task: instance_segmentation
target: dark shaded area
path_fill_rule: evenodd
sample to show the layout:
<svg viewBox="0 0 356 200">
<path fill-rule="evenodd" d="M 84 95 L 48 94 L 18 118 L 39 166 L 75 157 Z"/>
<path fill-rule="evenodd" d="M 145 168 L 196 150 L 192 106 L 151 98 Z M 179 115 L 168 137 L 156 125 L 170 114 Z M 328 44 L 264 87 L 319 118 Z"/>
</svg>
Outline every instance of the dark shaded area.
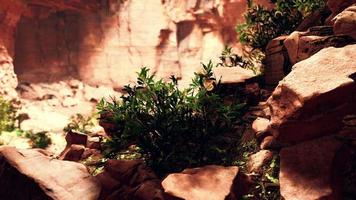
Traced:
<svg viewBox="0 0 356 200">
<path fill-rule="evenodd" d="M 0 175 L 0 199 L 3 200 L 50 200 L 52 199 L 45 194 L 34 180 L 30 179 L 24 175 L 20 173 L 5 160 L 4 157 L 0 157 L 0 164 L 1 168 Z"/>
</svg>

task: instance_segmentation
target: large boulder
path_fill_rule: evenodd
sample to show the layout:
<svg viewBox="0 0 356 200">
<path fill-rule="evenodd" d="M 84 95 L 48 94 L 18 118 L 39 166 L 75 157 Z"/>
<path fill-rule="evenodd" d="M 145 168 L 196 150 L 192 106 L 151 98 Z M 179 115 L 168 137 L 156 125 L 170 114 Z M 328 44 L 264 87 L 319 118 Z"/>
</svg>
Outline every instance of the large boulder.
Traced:
<svg viewBox="0 0 356 200">
<path fill-rule="evenodd" d="M 265 62 L 266 66 L 264 70 L 265 70 L 265 78 L 266 84 L 271 85 L 277 85 L 279 81 L 283 79 L 285 76 L 290 70 L 290 65 L 287 50 L 284 45 L 283 43 L 287 37 L 288 36 L 281 36 L 274 39 L 269 42 L 266 48 L 266 53 Z"/>
<path fill-rule="evenodd" d="M 102 190 L 101 192 L 100 199 L 123 199 L 127 200 L 131 199 L 140 200 L 163 200 L 167 198 L 163 191 L 160 181 L 152 171 L 148 169 L 142 161 L 134 160 L 108 160 L 104 167 L 104 172 L 100 173 L 96 177 L 100 182 L 102 186 Z"/>
<path fill-rule="evenodd" d="M 343 147 L 342 143 L 334 137 L 327 136 L 319 139 L 305 142 L 291 147 L 283 148 L 280 153 L 280 171 L 279 178 L 281 195 L 286 200 L 309 200 L 330 199 L 334 200 L 345 199 L 341 197 L 342 182 L 343 176 L 349 176 L 342 173 L 342 167 L 345 163 L 343 161 L 348 153 L 348 149 Z"/>
<path fill-rule="evenodd" d="M 333 133 L 341 127 L 343 117 L 348 114 L 352 113 L 356 113 L 356 67 L 355 63 L 356 55 L 356 45 L 349 45 L 342 48 L 329 47 L 320 51 L 311 57 L 294 65 L 292 72 L 283 79 L 279 84 L 268 101 L 271 112 L 271 122 L 269 126 L 269 131 L 281 142 L 291 143 L 303 141 Z"/>
<path fill-rule="evenodd" d="M 218 67 L 213 69 L 213 72 L 217 79 L 220 80 L 221 84 L 232 84 L 237 85 L 243 83 L 244 83 L 248 80 L 251 79 L 256 76 L 252 70 L 246 69 L 239 67 Z"/>
<path fill-rule="evenodd" d="M 289 56 L 290 66 L 295 64 L 300 61 L 304 60 L 308 58 L 316 53 L 320 50 L 324 48 L 332 46 L 337 47 L 341 47 L 352 42 L 352 38 L 345 36 L 337 36 L 333 34 L 333 28 L 330 26 L 318 26 L 316 27 L 312 27 L 307 30 L 309 31 L 302 32 L 296 31 L 289 35 L 284 41 L 284 45 L 287 50 Z"/>
<path fill-rule="evenodd" d="M 333 18 L 338 14 L 351 5 L 355 3 L 356 3 L 356 0 L 328 0 L 327 3 L 328 8 L 330 9 L 332 13 L 328 21 L 329 21 Z"/>
<path fill-rule="evenodd" d="M 54 159 L 45 155 L 45 152 L 33 149 L 31 150 L 22 150 L 11 147 L 0 147 L 0 199 L 12 199 L 21 200 L 44 199 L 66 200 L 81 199 L 94 200 L 98 199 L 100 192 L 100 184 L 88 172 L 85 166 L 81 164 L 67 161 L 62 161 Z"/>
<path fill-rule="evenodd" d="M 236 199 L 240 199 L 242 195 L 246 192 L 247 188 L 248 188 L 244 179 L 241 172 L 239 172 L 239 168 L 235 166 L 231 167 L 227 167 L 211 165 L 200 168 L 187 169 L 180 173 L 170 174 L 163 180 L 162 185 L 164 189 L 167 193 L 180 198 L 188 200 L 213 200 Z"/>
<path fill-rule="evenodd" d="M 356 40 L 356 4 L 354 4 L 346 9 L 336 16 L 333 20 L 333 29 L 335 33 L 336 34 L 338 34 L 343 35 L 341 34 L 347 35 L 351 37 L 355 40 Z"/>
</svg>

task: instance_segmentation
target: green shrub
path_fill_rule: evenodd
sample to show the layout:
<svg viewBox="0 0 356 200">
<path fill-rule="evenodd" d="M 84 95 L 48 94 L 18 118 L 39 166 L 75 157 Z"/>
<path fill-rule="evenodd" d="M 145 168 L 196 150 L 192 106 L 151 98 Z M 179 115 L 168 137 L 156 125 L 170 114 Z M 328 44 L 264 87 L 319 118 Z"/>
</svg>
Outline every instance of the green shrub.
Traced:
<svg viewBox="0 0 356 200">
<path fill-rule="evenodd" d="M 176 78 L 172 76 L 170 82 L 166 83 L 161 80 L 155 80 L 154 76 L 149 74 L 148 68 L 142 68 L 138 75 L 137 84 L 133 86 L 125 86 L 126 95 L 122 96 L 120 102 L 114 99 L 110 102 L 102 100 L 97 107 L 101 116 L 102 123 L 115 125 L 110 134 L 112 138 L 106 142 L 109 157 L 116 157 L 117 153 L 126 149 L 132 145 L 136 145 L 145 160 L 158 174 L 162 175 L 168 172 L 176 172 L 188 167 L 194 167 L 209 164 L 232 164 L 234 154 L 231 152 L 236 149 L 236 145 L 228 135 L 234 122 L 240 117 L 243 111 L 243 104 L 236 104 L 232 106 L 223 105 L 223 100 L 219 95 L 220 82 L 215 79 L 212 71 L 213 65 L 210 61 L 208 65 L 203 65 L 203 73 L 196 73 L 191 85 L 188 89 L 178 89 Z"/>
<path fill-rule="evenodd" d="M 47 131 L 43 131 L 35 133 L 34 133 L 31 131 L 26 131 L 25 133 L 25 137 L 30 139 L 30 141 L 32 148 L 43 148 L 43 149 L 49 146 L 52 142 L 48 135 L 46 134 L 48 133 Z"/>
<path fill-rule="evenodd" d="M 12 131 L 15 127 L 16 118 L 17 110 L 12 104 L 11 102 L 4 100 L 1 96 L 0 99 L 0 135 L 2 131 Z"/>
<path fill-rule="evenodd" d="M 63 131 L 66 132 L 72 131 L 79 132 L 85 134 L 91 134 L 90 129 L 94 127 L 97 122 L 97 115 L 95 114 L 86 117 L 81 114 L 78 113 L 78 114 L 72 116 L 71 119 L 70 123 L 67 124 L 66 127 L 63 128 Z"/>
<path fill-rule="evenodd" d="M 284 34 L 289 34 L 294 31 L 297 27 L 302 21 L 304 17 L 308 15 L 314 11 L 321 8 L 325 6 L 325 0 L 271 0 L 275 5 L 275 9 L 268 9 L 258 5 L 253 5 L 252 0 L 249 0 L 249 7 L 245 15 L 245 20 L 246 22 L 237 26 L 237 31 L 239 34 L 239 38 L 241 42 L 246 44 L 250 46 L 255 49 L 265 50 L 266 46 L 270 40 Z"/>
</svg>

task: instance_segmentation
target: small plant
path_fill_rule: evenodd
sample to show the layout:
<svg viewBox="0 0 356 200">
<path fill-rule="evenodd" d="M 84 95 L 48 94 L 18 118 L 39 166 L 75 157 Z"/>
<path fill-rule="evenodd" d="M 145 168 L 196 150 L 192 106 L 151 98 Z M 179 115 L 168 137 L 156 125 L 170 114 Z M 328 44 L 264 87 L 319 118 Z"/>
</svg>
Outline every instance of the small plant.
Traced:
<svg viewBox="0 0 356 200">
<path fill-rule="evenodd" d="M 91 133 L 90 129 L 94 127 L 97 123 L 97 116 L 94 114 L 90 116 L 86 117 L 79 113 L 71 117 L 71 122 L 65 127 L 64 127 L 63 131 L 67 132 L 72 131 L 79 132 L 85 134 L 89 134 Z"/>
<path fill-rule="evenodd" d="M 227 135 L 236 119 L 240 117 L 243 111 L 243 104 L 228 106 L 224 105 L 219 93 L 220 82 L 214 76 L 212 71 L 213 65 L 211 61 L 207 65 L 203 65 L 202 73 L 196 73 L 191 85 L 188 89 L 178 90 L 177 80 L 173 75 L 168 83 L 155 79 L 154 75 L 150 75 L 148 68 L 142 68 L 138 75 L 137 84 L 133 86 L 125 86 L 126 95 L 121 96 L 121 101 L 114 100 L 110 102 L 102 100 L 97 107 L 101 116 L 101 124 L 109 125 L 111 138 L 106 142 L 108 157 L 117 157 L 118 153 L 124 151 L 130 146 L 135 145 L 146 162 L 150 166 L 160 175 L 170 172 L 176 172 L 188 167 L 194 167 L 209 164 L 231 164 L 235 143 Z"/>
<path fill-rule="evenodd" d="M 268 165 L 264 166 L 262 173 L 254 177 L 255 186 L 250 190 L 249 194 L 245 195 L 243 199 L 246 200 L 280 200 L 281 198 L 279 187 L 279 157 L 275 155 Z"/>
<path fill-rule="evenodd" d="M 220 57 L 221 62 L 217 65 L 224 67 L 234 67 L 239 66 L 243 68 L 248 68 L 252 66 L 254 64 L 250 61 L 245 59 L 241 56 L 238 55 L 234 53 L 231 47 L 225 47 Z"/>
<path fill-rule="evenodd" d="M 217 66 L 226 67 L 241 67 L 243 68 L 252 70 L 255 74 L 257 74 L 261 73 L 261 69 L 258 68 L 258 66 L 262 61 L 263 57 L 264 59 L 264 55 L 261 51 L 255 50 L 250 52 L 245 55 L 241 56 L 233 52 L 232 48 L 230 47 L 225 47 L 220 57 L 220 61 Z"/>
<path fill-rule="evenodd" d="M 289 34 L 295 30 L 305 17 L 314 11 L 321 8 L 325 6 L 325 0 L 271 0 L 275 4 L 275 8 L 270 10 L 258 5 L 253 4 L 252 0 L 248 0 L 249 7 L 245 15 L 245 20 L 246 22 L 237 26 L 237 32 L 239 33 L 239 37 L 240 41 L 255 49 L 259 49 L 264 51 L 267 45 L 270 40 L 284 34 Z"/>
<path fill-rule="evenodd" d="M 4 131 L 12 131 L 15 127 L 16 123 L 17 109 L 14 107 L 10 101 L 7 101 L 0 97 L 0 134 Z"/>
<path fill-rule="evenodd" d="M 43 148 L 43 149 L 49 146 L 52 142 L 48 135 L 47 136 L 48 132 L 47 131 L 43 131 L 35 133 L 32 132 L 32 131 L 29 131 L 25 132 L 25 137 L 30 139 L 31 146 L 34 148 Z"/>
</svg>

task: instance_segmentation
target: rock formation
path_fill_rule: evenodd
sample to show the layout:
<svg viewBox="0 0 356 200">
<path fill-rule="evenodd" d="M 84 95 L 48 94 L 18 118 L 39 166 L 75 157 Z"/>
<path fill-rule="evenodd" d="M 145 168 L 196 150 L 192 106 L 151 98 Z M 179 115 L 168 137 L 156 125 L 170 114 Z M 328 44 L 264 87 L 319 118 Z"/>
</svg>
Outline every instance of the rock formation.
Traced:
<svg viewBox="0 0 356 200">
<path fill-rule="evenodd" d="M 77 163 L 56 160 L 47 156 L 45 151 L 37 150 L 18 150 L 12 147 L 0 147 L 0 186 L 0 199 L 16 199 L 20 200 L 43 199 L 65 200 L 80 199 L 94 200 L 98 199 L 100 192 L 100 183 L 90 175 L 84 165 Z"/>
<path fill-rule="evenodd" d="M 144 3 L 140 0 L 114 1 L 110 0 L 105 3 L 97 0 L 93 0 L 88 3 L 81 1 L 48 1 L 48 2 L 28 0 L 24 3 L 2 0 L 0 12 L 1 19 L 0 28 L 5 45 L 11 53 L 15 61 L 15 70 L 21 81 L 39 82 L 56 81 L 71 76 L 84 80 L 84 82 L 96 85 L 103 84 L 120 88 L 129 81 L 133 81 L 139 68 L 143 66 L 150 67 L 157 75 L 168 78 L 172 73 L 184 80 L 189 80 L 195 70 L 200 66 L 200 62 L 216 57 L 227 44 L 238 48 L 235 25 L 243 20 L 242 14 L 246 8 L 246 2 L 239 0 L 225 0 L 203 1 L 191 0 L 187 1 L 175 0 L 151 0 Z M 269 5 L 266 1 L 261 1 L 262 4 Z"/>
<path fill-rule="evenodd" d="M 282 36 L 271 41 L 267 50 L 267 67 L 266 80 L 278 84 L 267 102 L 270 109 L 269 115 L 265 119 L 259 118 L 253 123 L 252 127 L 260 143 L 261 148 L 279 151 L 280 159 L 280 171 L 279 176 L 281 196 L 287 200 L 302 200 L 330 199 L 334 200 L 355 198 L 356 193 L 353 179 L 355 171 L 354 165 L 355 149 L 354 139 L 356 135 L 356 130 L 354 121 L 356 114 L 356 72 L 355 57 L 356 47 L 354 35 L 356 28 L 353 1 L 339 1 L 329 0 L 328 5 L 332 13 L 326 21 L 320 26 L 308 27 L 308 31 L 297 31 L 288 36 Z M 289 70 L 284 72 L 287 63 Z"/>
</svg>

